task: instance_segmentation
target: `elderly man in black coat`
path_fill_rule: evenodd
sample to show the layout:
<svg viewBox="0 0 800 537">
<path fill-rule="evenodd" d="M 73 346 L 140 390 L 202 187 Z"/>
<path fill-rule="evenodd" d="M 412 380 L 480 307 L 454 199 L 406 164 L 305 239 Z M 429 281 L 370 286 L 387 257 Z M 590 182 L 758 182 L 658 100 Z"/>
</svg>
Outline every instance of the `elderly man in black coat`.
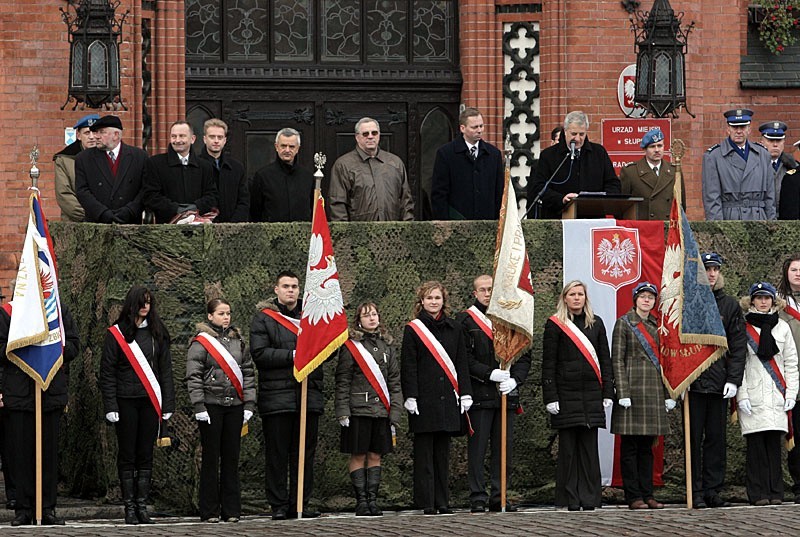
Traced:
<svg viewBox="0 0 800 537">
<path fill-rule="evenodd" d="M 504 171 L 502 154 L 497 148 L 482 139 L 484 125 L 482 116 L 476 108 L 466 108 L 459 116 L 461 136 L 439 148 L 437 152 L 432 176 L 431 199 L 433 218 L 437 220 L 498 220 L 504 185 Z"/>
<path fill-rule="evenodd" d="M 249 221 L 250 198 L 249 187 L 243 164 L 228 154 L 222 154 L 227 142 L 228 125 L 220 119 L 213 118 L 205 121 L 203 140 L 205 147 L 198 157 L 212 165 L 213 176 L 218 190 L 219 202 L 219 214 L 215 221 L 221 223 L 240 223 Z"/>
<path fill-rule="evenodd" d="M 146 163 L 143 184 L 143 199 L 146 208 L 154 213 L 157 223 L 169 223 L 176 215 L 188 211 L 196 211 L 202 215 L 219 206 L 218 192 L 214 179 L 211 164 L 195 156 L 191 149 L 196 137 L 190 124 L 185 121 L 176 121 L 170 128 L 170 146 L 167 152 L 150 157 Z"/>
<path fill-rule="evenodd" d="M 538 163 L 529 180 L 529 192 L 528 199 L 532 201 L 541 192 L 548 180 L 555 174 L 552 180 L 542 195 L 540 210 L 533 208 L 533 214 L 546 219 L 560 219 L 563 208 L 581 192 L 604 192 L 608 194 L 621 194 L 621 185 L 607 152 L 602 145 L 590 142 L 587 136 L 589 125 L 588 115 L 581 111 L 573 111 L 566 115 L 564 122 L 564 134 L 556 144 L 543 150 Z M 573 141 L 576 154 L 572 155 L 571 145 Z"/>
</svg>

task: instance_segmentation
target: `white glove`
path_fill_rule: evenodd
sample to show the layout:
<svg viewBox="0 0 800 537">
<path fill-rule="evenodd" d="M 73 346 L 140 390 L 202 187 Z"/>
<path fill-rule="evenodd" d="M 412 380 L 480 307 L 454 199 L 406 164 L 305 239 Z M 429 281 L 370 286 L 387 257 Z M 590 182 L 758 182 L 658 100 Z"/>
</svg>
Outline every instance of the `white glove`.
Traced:
<svg viewBox="0 0 800 537">
<path fill-rule="evenodd" d="M 460 397 L 460 408 L 462 414 L 469 411 L 473 403 L 473 398 L 469 395 L 465 395 Z"/>
<path fill-rule="evenodd" d="M 670 398 L 665 400 L 665 404 L 666 412 L 670 412 L 672 410 L 676 407 L 676 402 L 675 400 Z"/>
<path fill-rule="evenodd" d="M 105 419 L 111 423 L 115 423 L 119 421 L 119 413 L 117 412 L 109 412 L 105 414 Z"/>
<path fill-rule="evenodd" d="M 546 407 L 547 412 L 548 412 L 553 415 L 557 415 L 560 411 L 559 401 L 555 401 L 557 402 L 552 402 L 547 404 Z"/>
<path fill-rule="evenodd" d="M 736 396 L 738 390 L 737 386 L 733 383 L 728 382 L 724 385 L 723 392 L 723 398 L 728 399 L 732 398 Z"/>
<path fill-rule="evenodd" d="M 510 379 L 510 372 L 507 370 L 498 369 L 494 369 L 489 376 L 491 381 L 499 383 L 506 380 Z"/>
<path fill-rule="evenodd" d="M 499 390 L 502 395 L 507 395 L 514 390 L 517 386 L 517 382 L 514 378 L 510 378 L 499 383 Z"/>
<path fill-rule="evenodd" d="M 740 411 L 747 415 L 752 415 L 752 407 L 750 402 L 749 399 L 744 399 L 738 402 L 738 407 Z"/>
<path fill-rule="evenodd" d="M 619 405 L 623 407 L 623 408 L 627 408 L 631 407 L 632 403 L 632 402 L 630 398 L 623 398 L 618 401 Z"/>
<path fill-rule="evenodd" d="M 784 407 L 784 411 L 788 411 L 792 410 L 795 406 L 796 402 L 794 399 L 786 399 L 785 402 Z"/>
<path fill-rule="evenodd" d="M 613 405 L 613 401 L 612 399 L 604 398 L 603 401 L 603 406 L 604 408 L 608 408 L 612 406 Z"/>
<path fill-rule="evenodd" d="M 162 420 L 169 420 L 173 414 L 174 413 L 168 412 L 170 413 L 166 413 L 162 414 Z"/>
<path fill-rule="evenodd" d="M 339 417 L 338 420 L 339 424 L 343 427 L 349 427 L 350 423 L 349 416 Z"/>
<path fill-rule="evenodd" d="M 243 424 L 248 422 L 252 417 L 254 413 L 250 410 L 246 409 L 243 412 Z"/>
<path fill-rule="evenodd" d="M 407 398 L 404 403 L 404 407 L 410 414 L 414 414 L 419 415 L 419 412 L 416 398 Z"/>
<path fill-rule="evenodd" d="M 204 412 L 196 413 L 194 418 L 198 421 L 204 421 L 208 423 L 210 426 L 211 422 L 210 414 L 206 411 L 202 411 Z"/>
</svg>

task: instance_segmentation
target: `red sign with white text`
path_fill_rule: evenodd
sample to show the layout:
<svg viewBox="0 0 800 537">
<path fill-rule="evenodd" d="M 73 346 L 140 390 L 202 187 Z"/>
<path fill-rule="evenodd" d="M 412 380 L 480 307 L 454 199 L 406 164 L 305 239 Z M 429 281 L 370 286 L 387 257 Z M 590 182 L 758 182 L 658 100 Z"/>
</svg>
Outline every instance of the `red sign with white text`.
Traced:
<svg viewBox="0 0 800 537">
<path fill-rule="evenodd" d="M 657 127 L 664 133 L 665 151 L 670 151 L 671 131 L 671 120 L 664 118 L 646 118 L 642 119 L 602 119 L 602 144 L 609 153 L 615 153 L 626 152 L 639 154 L 640 159 L 642 151 L 640 144 L 643 137 L 650 130 Z"/>
</svg>

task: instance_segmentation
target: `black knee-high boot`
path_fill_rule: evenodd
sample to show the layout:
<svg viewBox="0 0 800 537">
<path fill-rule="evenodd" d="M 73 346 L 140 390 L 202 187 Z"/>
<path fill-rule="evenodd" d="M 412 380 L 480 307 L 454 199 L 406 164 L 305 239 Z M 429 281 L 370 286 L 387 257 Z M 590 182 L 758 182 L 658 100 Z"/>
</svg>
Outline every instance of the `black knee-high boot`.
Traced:
<svg viewBox="0 0 800 537">
<path fill-rule="evenodd" d="M 383 513 L 376 503 L 382 472 L 381 466 L 367 467 L 367 499 L 370 515 L 375 516 L 382 516 Z"/>
<path fill-rule="evenodd" d="M 367 516 L 371 514 L 367 502 L 366 479 L 366 471 L 363 467 L 358 469 L 350 472 L 350 476 L 354 491 L 355 497 L 357 502 L 355 510 L 356 516 Z"/>
<path fill-rule="evenodd" d="M 133 470 L 120 471 L 120 485 L 124 507 L 125 521 L 126 524 L 138 524 L 138 520 L 135 508 L 135 476 Z"/>
<path fill-rule="evenodd" d="M 140 470 L 137 472 L 136 483 L 136 497 L 135 501 L 136 505 L 135 509 L 138 520 L 140 524 L 154 524 L 154 522 L 149 515 L 146 504 L 150 489 L 152 470 Z"/>
</svg>

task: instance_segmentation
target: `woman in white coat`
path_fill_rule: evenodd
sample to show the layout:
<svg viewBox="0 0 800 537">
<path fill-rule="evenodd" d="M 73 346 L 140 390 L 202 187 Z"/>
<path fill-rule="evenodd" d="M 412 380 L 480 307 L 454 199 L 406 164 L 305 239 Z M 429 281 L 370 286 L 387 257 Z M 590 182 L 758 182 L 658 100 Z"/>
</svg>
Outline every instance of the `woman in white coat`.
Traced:
<svg viewBox="0 0 800 537">
<path fill-rule="evenodd" d="M 737 394 L 739 417 L 742 433 L 746 440 L 746 487 L 749 500 L 753 505 L 781 504 L 783 497 L 783 475 L 781 461 L 781 437 L 789 431 L 789 413 L 795 405 L 795 401 L 798 391 L 798 358 L 796 348 L 789 325 L 778 317 L 778 313 L 785 305 L 785 301 L 778 299 L 775 287 L 768 283 L 762 282 L 751 285 L 749 296 L 742 299 L 741 304 L 745 312 L 748 352 L 743 382 Z"/>
</svg>

